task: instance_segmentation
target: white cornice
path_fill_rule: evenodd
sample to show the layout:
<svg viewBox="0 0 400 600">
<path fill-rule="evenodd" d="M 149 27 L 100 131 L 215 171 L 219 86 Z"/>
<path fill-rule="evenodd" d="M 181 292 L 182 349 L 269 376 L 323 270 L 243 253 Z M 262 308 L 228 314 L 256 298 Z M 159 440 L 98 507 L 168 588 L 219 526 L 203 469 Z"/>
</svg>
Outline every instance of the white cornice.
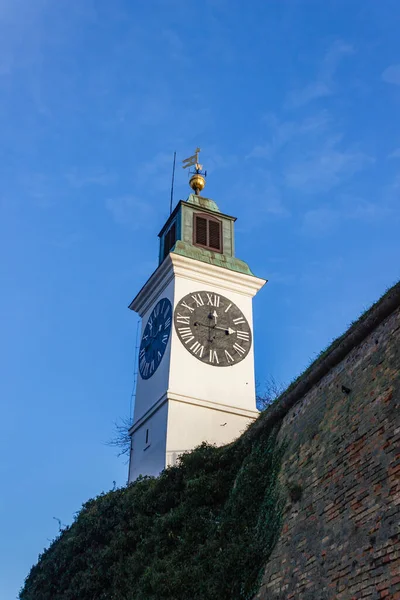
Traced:
<svg viewBox="0 0 400 600">
<path fill-rule="evenodd" d="M 161 264 L 153 273 L 128 307 L 142 316 L 150 308 L 156 299 L 167 286 L 174 276 L 189 279 L 205 285 L 214 285 L 218 287 L 252 297 L 263 287 L 267 280 L 207 263 L 171 252 Z"/>
<path fill-rule="evenodd" d="M 267 280 L 222 267 L 213 265 L 180 255 L 172 252 L 170 255 L 175 275 L 179 277 L 187 278 L 205 284 L 210 284 L 246 295 L 252 297 L 263 287 Z"/>
</svg>

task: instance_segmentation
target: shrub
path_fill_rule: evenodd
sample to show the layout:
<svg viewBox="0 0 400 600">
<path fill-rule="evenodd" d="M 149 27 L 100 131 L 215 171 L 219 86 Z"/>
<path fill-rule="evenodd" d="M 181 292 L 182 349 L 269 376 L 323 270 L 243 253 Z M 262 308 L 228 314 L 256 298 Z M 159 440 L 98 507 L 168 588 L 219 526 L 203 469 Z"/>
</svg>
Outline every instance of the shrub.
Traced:
<svg viewBox="0 0 400 600">
<path fill-rule="evenodd" d="M 251 442 L 244 436 L 230 445 L 220 448 L 204 444 L 180 458 L 177 465 L 167 469 L 157 478 L 141 478 L 125 488 L 102 494 L 86 503 L 70 527 L 61 532 L 32 569 L 20 594 L 20 600 L 159 600 L 249 600 L 256 593 L 265 563 L 276 541 L 281 525 L 281 505 L 278 482 L 282 450 L 277 444 L 275 430 L 269 433 L 264 430 Z"/>
</svg>

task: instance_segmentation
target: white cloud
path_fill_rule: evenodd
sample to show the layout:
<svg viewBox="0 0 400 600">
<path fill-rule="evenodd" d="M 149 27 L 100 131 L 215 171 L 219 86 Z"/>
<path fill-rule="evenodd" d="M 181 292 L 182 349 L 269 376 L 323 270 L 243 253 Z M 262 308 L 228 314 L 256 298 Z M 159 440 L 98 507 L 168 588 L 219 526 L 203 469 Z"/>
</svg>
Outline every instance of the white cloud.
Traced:
<svg viewBox="0 0 400 600">
<path fill-rule="evenodd" d="M 139 164 L 137 169 L 136 182 L 137 185 L 144 188 L 150 185 L 152 190 L 158 192 L 168 190 L 171 183 L 171 176 L 173 161 L 173 153 L 160 152 L 151 159 Z"/>
<path fill-rule="evenodd" d="M 400 85 L 400 64 L 396 64 L 388 67 L 383 71 L 382 75 L 382 79 L 384 82 L 396 85 Z"/>
<path fill-rule="evenodd" d="M 400 148 L 397 148 L 388 155 L 388 158 L 400 158 Z"/>
<path fill-rule="evenodd" d="M 264 143 L 266 144 L 258 145 L 254 146 L 253 148 L 245 158 L 247 159 L 256 158 L 266 159 L 268 160 L 272 158 L 274 151 L 273 144 L 269 142 Z"/>
<path fill-rule="evenodd" d="M 303 88 L 290 92 L 287 101 L 284 106 L 287 108 L 297 108 L 307 104 L 313 100 L 331 95 L 332 94 L 332 90 L 331 86 L 327 83 L 323 81 L 316 81 L 307 85 Z"/>
<path fill-rule="evenodd" d="M 322 148 L 316 148 L 305 158 L 295 161 L 287 167 L 284 173 L 285 182 L 288 187 L 311 193 L 325 192 L 331 189 L 346 180 L 350 178 L 357 172 L 362 170 L 373 163 L 374 159 L 363 152 L 351 148 L 343 149 L 339 146 L 340 140 L 340 136 L 335 136 L 326 141 Z"/>
<path fill-rule="evenodd" d="M 166 41 L 166 50 L 169 50 L 169 54 L 172 59 L 177 60 L 187 65 L 190 65 L 190 56 L 187 55 L 185 44 L 183 40 L 175 30 L 169 28 L 165 28 L 161 33 L 162 38 Z"/>
<path fill-rule="evenodd" d="M 385 195 L 388 199 L 390 201 L 395 204 L 396 207 L 399 207 L 398 200 L 400 193 L 400 176 L 398 173 L 391 182 L 386 186 L 384 191 Z"/>
<path fill-rule="evenodd" d="M 42 209 L 47 209 L 53 207 L 62 197 L 64 193 L 63 189 L 58 185 L 55 177 L 52 177 L 45 173 L 31 171 L 33 172 L 20 173 L 20 183 L 27 197 L 31 199 L 35 207 Z"/>
<path fill-rule="evenodd" d="M 290 215 L 289 210 L 285 207 L 280 190 L 274 182 L 273 175 L 271 172 L 262 173 L 260 180 L 260 202 L 258 214 L 265 213 L 278 217 L 286 217 Z"/>
<path fill-rule="evenodd" d="M 216 145 L 207 145 L 206 151 L 204 154 L 204 167 L 207 172 L 210 173 L 224 169 L 231 169 L 236 167 L 239 163 L 239 156 L 234 154 L 228 153 L 221 154 L 221 153 Z M 200 154 L 200 162 L 203 162 L 202 154 Z"/>
<path fill-rule="evenodd" d="M 344 56 L 349 55 L 354 53 L 354 49 L 353 46 L 339 39 L 334 42 L 329 49 L 325 56 L 322 64 L 321 73 L 322 77 L 326 79 L 331 80 L 335 74 L 340 63 Z"/>
<path fill-rule="evenodd" d="M 315 80 L 307 84 L 302 88 L 291 91 L 288 95 L 285 105 L 286 108 L 298 108 L 305 105 L 314 100 L 331 95 L 335 92 L 336 87 L 334 78 L 340 63 L 344 57 L 354 53 L 353 47 L 341 40 L 336 40 L 326 53 L 320 65 L 319 71 Z"/>
<path fill-rule="evenodd" d="M 262 198 L 262 204 L 260 210 L 271 215 L 281 217 L 285 217 L 290 216 L 290 212 L 284 205 L 282 200 L 278 194 L 274 193 L 267 189 L 265 193 Z"/>
<path fill-rule="evenodd" d="M 328 111 L 322 111 L 312 116 L 298 121 L 291 120 L 285 121 L 281 121 L 273 114 L 264 115 L 263 120 L 269 127 L 271 131 L 270 136 L 270 140 L 263 144 L 256 145 L 245 158 L 261 158 L 269 160 L 278 152 L 296 137 L 307 136 L 318 136 L 326 129 L 330 121 L 330 116 Z"/>
<path fill-rule="evenodd" d="M 57 235 L 55 238 L 48 241 L 49 245 L 62 249 L 67 250 L 74 247 L 80 243 L 83 239 L 83 234 L 80 232 L 74 232 L 70 233 L 66 233 L 65 235 Z"/>
<path fill-rule="evenodd" d="M 324 235 L 330 232 L 337 226 L 346 221 L 353 220 L 358 222 L 362 221 L 367 222 L 375 222 L 394 214 L 394 210 L 386 203 L 375 203 L 361 199 L 347 196 L 343 196 L 337 206 L 331 206 L 325 205 L 308 211 L 304 214 L 302 231 L 303 229 L 303 233 L 317 235 Z"/>
<path fill-rule="evenodd" d="M 330 230 L 339 217 L 338 212 L 329 207 L 321 207 L 319 208 L 313 209 L 306 212 L 303 219 L 303 231 L 307 233 L 313 233 L 319 235 L 326 233 Z"/>
<path fill-rule="evenodd" d="M 106 208 L 110 211 L 116 223 L 123 225 L 135 230 L 145 228 L 151 225 L 154 219 L 154 210 L 151 204 L 142 201 L 133 196 L 127 195 L 119 197 L 107 199 L 105 203 Z"/>
<path fill-rule="evenodd" d="M 78 169 L 74 168 L 64 176 L 71 186 L 75 188 L 80 188 L 85 186 L 90 185 L 106 186 L 112 183 L 114 183 L 116 178 L 114 174 L 108 172 L 102 169 L 91 171 L 85 173 Z"/>
</svg>

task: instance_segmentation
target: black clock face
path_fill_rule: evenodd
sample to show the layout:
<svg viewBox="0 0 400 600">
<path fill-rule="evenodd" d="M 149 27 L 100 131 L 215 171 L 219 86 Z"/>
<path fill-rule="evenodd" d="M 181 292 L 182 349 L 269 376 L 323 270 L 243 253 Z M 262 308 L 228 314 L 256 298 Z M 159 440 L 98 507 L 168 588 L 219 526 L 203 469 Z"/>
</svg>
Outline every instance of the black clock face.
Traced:
<svg viewBox="0 0 400 600">
<path fill-rule="evenodd" d="M 172 319 L 172 309 L 171 302 L 166 298 L 162 298 L 156 305 L 150 315 L 144 330 L 141 342 L 139 354 L 139 370 L 140 374 L 143 379 L 149 379 L 156 371 L 161 361 L 168 343 L 171 329 Z"/>
<path fill-rule="evenodd" d="M 252 337 L 250 325 L 239 308 L 229 299 L 213 292 L 205 291 L 198 291 L 187 295 L 179 301 L 175 308 L 174 319 L 175 328 L 179 338 L 184 346 L 194 357 L 209 365 L 222 367 L 235 365 L 246 357 L 251 347 Z"/>
</svg>

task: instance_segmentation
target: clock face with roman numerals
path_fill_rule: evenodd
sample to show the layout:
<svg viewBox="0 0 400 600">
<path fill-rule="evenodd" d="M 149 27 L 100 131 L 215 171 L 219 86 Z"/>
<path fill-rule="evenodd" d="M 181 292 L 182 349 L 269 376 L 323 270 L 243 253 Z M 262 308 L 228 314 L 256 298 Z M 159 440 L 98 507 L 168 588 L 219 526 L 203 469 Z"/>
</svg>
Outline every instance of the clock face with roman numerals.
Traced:
<svg viewBox="0 0 400 600">
<path fill-rule="evenodd" d="M 149 379 L 156 371 L 161 361 L 168 343 L 171 329 L 172 319 L 172 305 L 168 298 L 162 298 L 155 306 L 151 313 L 144 329 L 139 352 L 139 370 L 140 374 L 143 379 Z"/>
<path fill-rule="evenodd" d="M 178 302 L 175 309 L 174 318 L 175 329 L 180 340 L 185 347 L 194 357 L 209 365 L 222 367 L 235 365 L 246 357 L 251 347 L 252 337 L 250 325 L 240 309 L 229 299 L 216 293 L 207 291 L 197 291 L 187 295 Z"/>
</svg>

